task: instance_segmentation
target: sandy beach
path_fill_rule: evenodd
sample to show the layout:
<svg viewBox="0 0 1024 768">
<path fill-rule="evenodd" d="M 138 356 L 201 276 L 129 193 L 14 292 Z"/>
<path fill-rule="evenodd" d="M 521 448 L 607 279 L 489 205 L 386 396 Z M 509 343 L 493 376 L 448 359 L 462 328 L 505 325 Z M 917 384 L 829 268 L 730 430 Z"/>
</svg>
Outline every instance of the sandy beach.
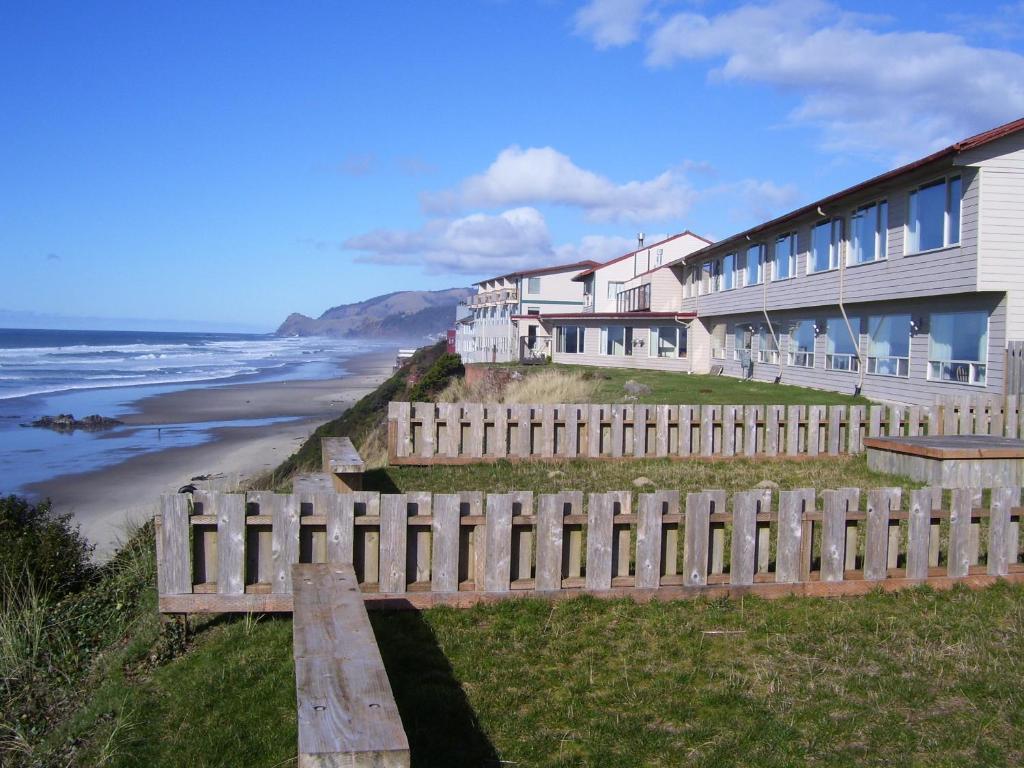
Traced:
<svg viewBox="0 0 1024 768">
<path fill-rule="evenodd" d="M 317 426 L 337 416 L 390 375 L 395 353 L 388 351 L 365 355 L 346 361 L 347 376 L 333 379 L 238 384 L 188 389 L 143 399 L 134 403 L 140 412 L 122 418 L 128 425 L 141 426 L 289 416 L 297 419 L 271 425 L 215 429 L 215 439 L 209 443 L 137 455 L 119 464 L 92 472 L 64 475 L 26 488 L 31 494 L 52 499 L 56 512 L 73 514 L 84 535 L 97 546 L 96 557 L 110 556 L 131 526 L 153 515 L 159 494 L 173 492 L 196 476 L 209 475 L 211 480 L 195 484 L 216 489 L 231 489 L 265 471 L 273 468 L 300 446 Z"/>
</svg>

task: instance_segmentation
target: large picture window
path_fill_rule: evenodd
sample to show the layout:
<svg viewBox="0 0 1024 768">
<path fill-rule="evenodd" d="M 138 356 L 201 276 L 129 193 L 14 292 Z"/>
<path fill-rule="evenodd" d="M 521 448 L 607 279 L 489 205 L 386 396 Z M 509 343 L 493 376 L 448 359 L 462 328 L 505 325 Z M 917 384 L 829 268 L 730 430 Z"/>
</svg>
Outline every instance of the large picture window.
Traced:
<svg viewBox="0 0 1024 768">
<path fill-rule="evenodd" d="M 578 326 L 560 326 L 558 336 L 558 346 L 557 351 L 561 353 L 574 354 L 584 353 L 584 340 L 585 329 Z"/>
<path fill-rule="evenodd" d="M 982 385 L 986 383 L 986 375 L 988 347 L 988 314 L 982 310 L 965 312 L 933 313 L 930 318 L 929 361 L 929 378 L 933 380 L 948 381 Z"/>
<path fill-rule="evenodd" d="M 681 358 L 686 357 L 687 339 L 687 329 L 681 325 L 655 327 L 651 329 L 651 342 L 649 346 L 649 356 L 663 358 Z"/>
<path fill-rule="evenodd" d="M 727 327 L 725 323 L 716 323 L 711 330 L 711 346 L 712 358 L 717 359 L 725 359 L 726 355 L 725 346 L 726 348 Z"/>
<path fill-rule="evenodd" d="M 539 294 L 541 289 L 541 279 L 538 277 L 529 277 L 527 283 L 527 292 L 534 295 Z"/>
<path fill-rule="evenodd" d="M 811 320 L 802 320 L 794 323 L 790 333 L 788 355 L 788 365 L 797 367 L 814 368 L 815 323 Z"/>
<path fill-rule="evenodd" d="M 854 372 L 859 371 L 858 347 L 861 325 L 860 318 L 849 318 L 850 327 L 842 317 L 828 319 L 826 325 L 826 347 L 825 366 L 827 370 L 848 371 Z M 851 338 L 851 329 L 853 334 Z"/>
<path fill-rule="evenodd" d="M 748 247 L 745 257 L 746 262 L 745 279 L 745 285 L 749 286 L 754 285 L 761 284 L 763 280 L 764 246 L 759 244 Z"/>
<path fill-rule="evenodd" d="M 608 326 L 602 328 L 601 332 L 602 338 L 602 353 L 606 355 L 617 356 L 632 355 L 633 328 L 629 327 L 619 326 Z"/>
<path fill-rule="evenodd" d="M 779 280 L 787 279 L 795 276 L 796 234 L 788 234 L 776 238 L 773 260 L 773 280 Z"/>
<path fill-rule="evenodd" d="M 862 264 L 885 259 L 887 255 L 888 207 L 886 200 L 857 208 L 851 218 L 851 223 L 849 264 Z"/>
<path fill-rule="evenodd" d="M 758 351 L 758 360 L 760 363 L 779 364 L 779 351 L 776 337 L 775 337 L 771 328 L 766 324 L 761 324 L 759 328 L 758 339 L 759 350 Z"/>
<path fill-rule="evenodd" d="M 843 219 L 833 219 L 821 223 L 813 227 L 811 239 L 811 253 L 809 259 L 809 272 L 820 272 L 838 268 L 840 249 L 843 236 Z"/>
<path fill-rule="evenodd" d="M 869 338 L 867 362 L 867 373 L 878 375 L 905 377 L 909 375 L 911 320 L 910 315 L 882 315 L 868 317 L 868 334 Z"/>
<path fill-rule="evenodd" d="M 736 287 L 737 254 L 731 253 L 723 257 L 722 263 L 721 286 L 721 290 L 730 290 Z"/>
<path fill-rule="evenodd" d="M 907 253 L 915 253 L 960 243 L 960 221 L 962 190 L 962 179 L 958 176 L 933 182 L 912 191 L 909 195 L 907 229 Z"/>
<path fill-rule="evenodd" d="M 622 281 L 609 281 L 607 284 L 607 299 L 615 299 L 620 291 L 621 291 L 624 284 Z"/>
</svg>

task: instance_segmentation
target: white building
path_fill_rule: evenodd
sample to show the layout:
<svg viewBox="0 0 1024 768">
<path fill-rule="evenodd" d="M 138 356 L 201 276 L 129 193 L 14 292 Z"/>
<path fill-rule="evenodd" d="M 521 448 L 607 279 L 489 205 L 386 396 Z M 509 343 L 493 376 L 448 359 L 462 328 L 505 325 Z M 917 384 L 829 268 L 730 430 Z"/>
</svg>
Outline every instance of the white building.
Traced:
<svg viewBox="0 0 1024 768">
<path fill-rule="evenodd" d="M 477 282 L 477 294 L 462 302 L 469 313 L 456 322 L 456 351 L 465 363 L 517 361 L 550 354 L 549 336 L 536 318 L 543 314 L 557 314 L 582 311 L 583 305 L 583 285 L 572 279 L 581 271 L 597 265 L 595 261 L 582 261 L 576 263 L 516 272 Z"/>
</svg>

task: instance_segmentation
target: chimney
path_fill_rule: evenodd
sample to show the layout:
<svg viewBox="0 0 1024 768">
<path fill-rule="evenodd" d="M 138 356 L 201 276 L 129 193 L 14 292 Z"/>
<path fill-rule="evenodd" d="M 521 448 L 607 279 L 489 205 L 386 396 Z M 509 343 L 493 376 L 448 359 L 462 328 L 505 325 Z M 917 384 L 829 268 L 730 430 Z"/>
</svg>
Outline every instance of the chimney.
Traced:
<svg viewBox="0 0 1024 768">
<path fill-rule="evenodd" d="M 637 234 L 638 246 L 638 250 L 642 249 L 644 244 L 644 238 L 645 236 L 643 232 L 638 232 Z"/>
</svg>

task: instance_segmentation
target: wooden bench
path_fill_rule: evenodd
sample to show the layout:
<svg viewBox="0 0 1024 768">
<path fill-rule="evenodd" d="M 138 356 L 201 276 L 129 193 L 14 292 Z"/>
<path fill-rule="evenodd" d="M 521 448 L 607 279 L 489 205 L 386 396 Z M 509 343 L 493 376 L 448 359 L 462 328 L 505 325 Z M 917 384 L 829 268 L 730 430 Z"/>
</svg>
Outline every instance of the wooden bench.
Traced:
<svg viewBox="0 0 1024 768">
<path fill-rule="evenodd" d="M 293 565 L 292 572 L 294 601 L 293 638 L 298 714 L 299 768 L 370 768 L 408 768 L 411 762 L 408 742 L 352 566 L 323 563 Z"/>
<path fill-rule="evenodd" d="M 350 438 L 346 437 L 327 437 L 321 439 L 323 472 L 330 476 L 335 490 L 339 492 L 357 491 L 362 490 L 362 476 L 365 471 L 365 463 L 356 450 Z"/>
</svg>

